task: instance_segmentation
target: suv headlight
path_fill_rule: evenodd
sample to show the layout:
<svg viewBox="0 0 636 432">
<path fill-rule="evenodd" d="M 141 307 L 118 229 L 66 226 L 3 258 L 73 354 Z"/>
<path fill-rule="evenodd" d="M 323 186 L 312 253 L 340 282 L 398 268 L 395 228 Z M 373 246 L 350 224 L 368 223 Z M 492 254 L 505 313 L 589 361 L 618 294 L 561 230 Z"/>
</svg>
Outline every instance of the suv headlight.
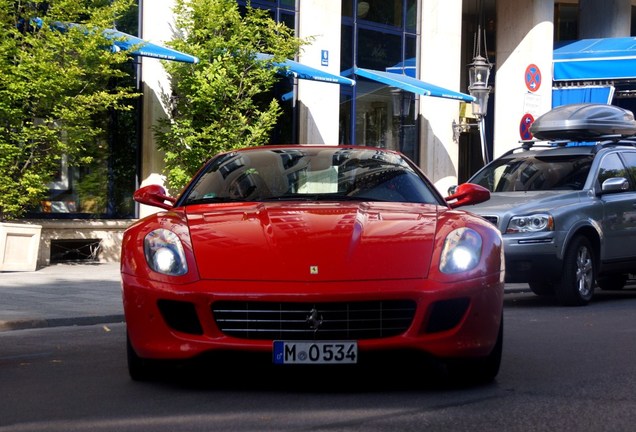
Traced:
<svg viewBox="0 0 636 432">
<path fill-rule="evenodd" d="M 440 259 L 440 272 L 449 274 L 462 272 L 470 270 L 477 266 L 481 258 L 482 242 L 482 238 L 475 230 L 468 228 L 460 228 L 453 231 L 446 237 Z"/>
<path fill-rule="evenodd" d="M 540 213 L 524 216 L 518 216 L 512 217 L 505 232 L 507 233 L 515 233 L 538 232 L 554 231 L 554 221 L 552 215 L 545 213 Z"/>
<path fill-rule="evenodd" d="M 175 233 L 166 229 L 156 229 L 145 236 L 144 241 L 144 251 L 147 263 L 155 271 L 164 274 L 177 276 L 186 274 L 188 270 L 183 247 L 181 241 Z"/>
</svg>

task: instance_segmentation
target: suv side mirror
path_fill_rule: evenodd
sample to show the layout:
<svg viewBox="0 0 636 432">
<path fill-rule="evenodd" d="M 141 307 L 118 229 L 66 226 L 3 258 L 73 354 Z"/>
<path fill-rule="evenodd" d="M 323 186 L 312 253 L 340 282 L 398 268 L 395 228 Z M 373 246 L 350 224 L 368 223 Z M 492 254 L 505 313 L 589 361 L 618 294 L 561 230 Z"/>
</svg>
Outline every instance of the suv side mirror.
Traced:
<svg viewBox="0 0 636 432">
<path fill-rule="evenodd" d="M 627 179 L 623 177 L 614 177 L 612 178 L 606 179 L 603 183 L 601 187 L 601 194 L 619 192 L 621 192 L 629 190 L 629 183 Z"/>
<path fill-rule="evenodd" d="M 484 187 L 473 183 L 464 183 L 459 185 L 454 189 L 454 193 L 445 198 L 448 204 L 451 208 L 455 208 L 466 205 L 471 205 L 480 203 L 490 199 L 490 191 Z"/>
<path fill-rule="evenodd" d="M 133 199 L 139 203 L 157 207 L 164 209 L 171 209 L 176 201 L 176 199 L 166 195 L 165 189 L 161 185 L 152 184 L 141 188 L 134 192 Z M 166 203 L 167 200 L 170 204 Z"/>
</svg>

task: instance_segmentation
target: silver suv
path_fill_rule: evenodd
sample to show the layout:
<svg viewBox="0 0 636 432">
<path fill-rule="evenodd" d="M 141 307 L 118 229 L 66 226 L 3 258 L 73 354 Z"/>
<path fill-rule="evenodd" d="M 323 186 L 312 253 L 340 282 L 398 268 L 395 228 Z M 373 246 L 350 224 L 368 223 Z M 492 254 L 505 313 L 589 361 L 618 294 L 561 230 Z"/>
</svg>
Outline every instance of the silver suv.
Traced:
<svg viewBox="0 0 636 432">
<path fill-rule="evenodd" d="M 622 289 L 636 269 L 636 137 L 636 122 L 631 112 L 612 105 L 577 104 L 558 107 L 538 118 L 530 129 L 536 139 L 547 140 L 548 144 L 526 143 L 520 148 L 510 151 L 484 167 L 467 181 L 484 186 L 491 191 L 491 200 L 465 209 L 482 216 L 498 226 L 503 236 L 506 265 L 506 282 L 526 282 L 536 295 L 556 295 L 557 300 L 563 305 L 585 305 L 592 299 L 596 283 L 602 289 Z"/>
</svg>

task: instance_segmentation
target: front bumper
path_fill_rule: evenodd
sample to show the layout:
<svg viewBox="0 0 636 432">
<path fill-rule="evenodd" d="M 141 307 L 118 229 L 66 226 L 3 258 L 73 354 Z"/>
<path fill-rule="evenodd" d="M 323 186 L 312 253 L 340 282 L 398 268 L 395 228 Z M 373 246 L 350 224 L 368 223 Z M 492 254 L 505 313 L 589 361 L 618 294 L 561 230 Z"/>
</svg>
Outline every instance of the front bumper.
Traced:
<svg viewBox="0 0 636 432">
<path fill-rule="evenodd" d="M 439 357 L 478 357 L 488 355 L 496 343 L 502 313 L 504 284 L 499 273 L 449 284 L 426 280 L 401 280 L 326 282 L 284 282 L 200 281 L 183 285 L 173 285 L 122 273 L 124 309 L 131 344 L 139 357 L 157 359 L 188 359 L 212 351 L 235 351 L 272 352 L 273 339 L 238 337 L 222 331 L 213 312 L 215 304 L 236 302 L 297 304 L 306 308 L 308 316 L 315 304 L 408 300 L 415 305 L 413 316 L 403 332 L 385 337 L 368 337 L 357 339 L 359 352 L 383 350 L 417 350 Z M 318 331 L 315 339 L 324 340 Z"/>
<path fill-rule="evenodd" d="M 525 283 L 533 281 L 550 281 L 559 280 L 562 272 L 563 261 L 560 255 L 560 250 L 553 234 L 546 236 L 537 236 L 533 237 L 517 235 L 503 235 L 506 271 L 505 280 L 508 283 Z"/>
</svg>

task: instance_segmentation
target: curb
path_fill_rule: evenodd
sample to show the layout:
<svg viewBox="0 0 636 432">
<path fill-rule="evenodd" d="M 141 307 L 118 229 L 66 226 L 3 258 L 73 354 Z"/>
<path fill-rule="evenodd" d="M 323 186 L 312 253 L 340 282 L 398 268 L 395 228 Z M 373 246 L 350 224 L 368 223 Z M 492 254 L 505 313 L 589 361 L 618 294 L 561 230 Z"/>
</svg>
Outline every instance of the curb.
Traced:
<svg viewBox="0 0 636 432">
<path fill-rule="evenodd" d="M 101 324 L 125 323 L 124 314 L 117 314 L 115 315 L 92 316 L 65 318 L 41 319 L 30 319 L 10 321 L 0 321 L 0 332 L 16 330 L 36 329 L 57 327 L 78 326 L 87 326 Z"/>
</svg>

